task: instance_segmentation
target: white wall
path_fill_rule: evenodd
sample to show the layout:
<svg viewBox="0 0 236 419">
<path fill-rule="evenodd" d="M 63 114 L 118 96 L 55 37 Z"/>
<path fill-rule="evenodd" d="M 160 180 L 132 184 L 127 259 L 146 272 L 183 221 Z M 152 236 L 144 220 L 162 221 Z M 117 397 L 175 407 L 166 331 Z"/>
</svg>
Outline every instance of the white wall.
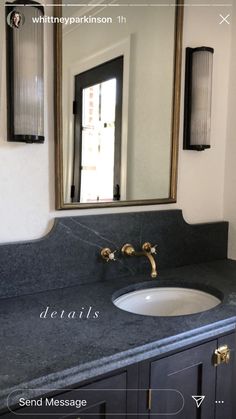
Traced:
<svg viewBox="0 0 236 419">
<path fill-rule="evenodd" d="M 178 201 L 175 205 L 136 207 L 111 209 L 66 211 L 54 212 L 54 180 L 53 125 L 52 44 L 52 28 L 46 24 L 46 40 L 47 44 L 46 57 L 46 107 L 45 111 L 46 129 L 46 140 L 44 145 L 11 144 L 6 142 L 6 132 L 5 119 L 6 113 L 5 90 L 5 75 L 4 48 L 0 49 L 0 180 L 0 242 L 32 239 L 44 235 L 51 227 L 53 217 L 86 214 L 134 211 L 182 208 L 187 222 L 197 222 L 223 219 L 223 198 L 227 108 L 229 62 L 230 46 L 230 27 L 226 25 L 218 25 L 219 14 L 223 11 L 213 7 L 185 7 L 184 46 L 192 46 L 209 45 L 215 47 L 214 64 L 212 126 L 212 149 L 201 153 L 182 151 L 182 125 L 181 123 L 178 190 Z M 4 26 L 0 25 L 0 44 L 4 46 Z M 3 22 L 3 6 L 0 6 L 1 22 Z"/>
<path fill-rule="evenodd" d="M 0 242 L 11 241 L 38 237 L 44 234 L 48 226 L 48 221 L 50 217 L 50 211 L 53 207 L 51 204 L 53 200 L 53 156 L 52 152 L 53 148 L 53 127 L 52 123 L 53 119 L 52 80 L 52 36 L 50 27 L 46 26 L 47 43 L 48 47 L 46 51 L 46 64 L 45 69 L 46 73 L 45 118 L 46 141 L 44 145 L 32 144 L 10 143 L 6 141 L 6 114 L 5 81 L 6 77 L 5 70 L 5 29 L 4 2 L 1 2 L 0 9 L 0 43 L 1 47 L 0 52 L 0 221 L 1 225 L 0 232 Z"/>
<path fill-rule="evenodd" d="M 228 133 L 227 137 L 226 160 L 225 182 L 224 209 L 224 218 L 230 221 L 229 240 L 229 257 L 236 259 L 236 75 L 236 5 L 234 3 L 234 8 L 231 21 L 232 21 L 232 41 L 231 54 L 230 77 L 229 99 L 228 106 Z"/>
</svg>

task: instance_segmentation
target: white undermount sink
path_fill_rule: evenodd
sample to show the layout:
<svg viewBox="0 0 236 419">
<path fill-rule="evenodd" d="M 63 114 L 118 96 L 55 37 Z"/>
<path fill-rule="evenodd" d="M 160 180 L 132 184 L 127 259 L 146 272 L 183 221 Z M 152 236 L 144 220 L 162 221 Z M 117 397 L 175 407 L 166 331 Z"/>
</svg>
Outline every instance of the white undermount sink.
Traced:
<svg viewBox="0 0 236 419">
<path fill-rule="evenodd" d="M 175 287 L 156 287 L 154 288 L 149 288 L 133 291 L 122 295 L 115 299 L 113 302 L 117 307 L 125 311 L 137 314 L 153 316 L 172 316 L 187 315 L 202 312 L 213 308 L 221 303 L 220 299 L 219 299 L 213 295 L 200 290 L 187 288 Z"/>
</svg>

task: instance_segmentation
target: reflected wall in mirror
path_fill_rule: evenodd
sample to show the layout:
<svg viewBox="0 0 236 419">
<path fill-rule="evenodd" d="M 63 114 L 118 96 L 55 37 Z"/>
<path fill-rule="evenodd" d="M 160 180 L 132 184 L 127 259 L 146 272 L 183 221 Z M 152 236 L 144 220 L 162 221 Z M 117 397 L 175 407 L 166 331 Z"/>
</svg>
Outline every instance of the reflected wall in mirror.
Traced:
<svg viewBox="0 0 236 419">
<path fill-rule="evenodd" d="M 78 1 L 66 0 L 63 6 L 55 6 L 55 15 L 61 18 L 55 29 L 56 61 L 55 65 L 56 155 L 56 180 L 57 208 L 74 208 L 131 205 L 176 202 L 177 159 L 179 116 L 183 6 L 175 5 L 164 7 L 155 3 L 144 5 L 142 1 L 129 2 L 119 1 L 119 6 L 113 7 L 112 2 L 100 1 L 93 5 L 79 5 Z"/>
</svg>

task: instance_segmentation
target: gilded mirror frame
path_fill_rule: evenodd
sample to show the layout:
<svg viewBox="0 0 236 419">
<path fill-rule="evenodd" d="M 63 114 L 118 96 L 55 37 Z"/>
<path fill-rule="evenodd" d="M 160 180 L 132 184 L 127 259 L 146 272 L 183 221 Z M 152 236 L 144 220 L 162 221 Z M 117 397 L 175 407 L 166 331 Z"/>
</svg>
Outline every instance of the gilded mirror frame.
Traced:
<svg viewBox="0 0 236 419">
<path fill-rule="evenodd" d="M 173 93 L 171 131 L 171 156 L 169 197 L 160 199 L 151 199 L 124 201 L 120 201 L 86 204 L 88 203 L 65 203 L 63 195 L 63 142 L 62 119 L 62 24 L 54 24 L 54 114 L 55 150 L 55 188 L 56 210 L 95 208 L 118 207 L 131 206 L 165 204 L 176 203 L 177 195 L 178 148 L 179 140 L 180 103 L 181 87 L 182 40 L 184 5 L 183 0 L 176 0 L 175 23 L 174 61 Z M 58 17 L 62 17 L 62 8 L 60 0 L 54 0 L 54 16 Z"/>
</svg>

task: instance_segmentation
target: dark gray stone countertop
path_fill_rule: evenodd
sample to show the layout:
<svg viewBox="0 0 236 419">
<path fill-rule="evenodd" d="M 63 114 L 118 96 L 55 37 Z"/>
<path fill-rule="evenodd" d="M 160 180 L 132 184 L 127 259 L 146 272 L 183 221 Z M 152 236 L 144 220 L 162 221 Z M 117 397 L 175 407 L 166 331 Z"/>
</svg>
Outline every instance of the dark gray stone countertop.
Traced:
<svg viewBox="0 0 236 419">
<path fill-rule="evenodd" d="M 22 397 L 35 397 L 48 393 L 54 389 L 61 389 L 72 386 L 83 381 L 117 369 L 194 343 L 234 329 L 236 321 L 236 261 L 226 260 L 218 261 L 186 266 L 162 271 L 157 280 L 149 279 L 148 275 L 134 278 L 126 277 L 119 279 L 112 278 L 108 281 L 86 284 L 0 300 L 1 338 L 0 363 L 0 409 L 6 408 L 9 393 L 19 388 Z M 164 285 L 185 286 L 210 291 L 217 296 L 221 296 L 223 300 L 222 304 L 210 310 L 198 314 L 172 317 L 155 317 L 131 314 L 114 307 L 111 297 L 124 288 L 134 289 L 145 286 L 152 286 Z M 40 314 L 49 306 L 47 318 L 40 318 Z M 91 307 L 90 316 L 94 315 L 95 311 L 99 312 L 98 318 L 86 318 Z M 75 311 L 75 319 L 66 317 L 71 311 Z M 48 317 L 55 310 L 59 314 L 53 318 Z M 64 317 L 58 317 L 64 309 Z M 29 394 L 27 389 L 34 389 Z M 11 404 L 15 403 L 12 395 Z"/>
</svg>

